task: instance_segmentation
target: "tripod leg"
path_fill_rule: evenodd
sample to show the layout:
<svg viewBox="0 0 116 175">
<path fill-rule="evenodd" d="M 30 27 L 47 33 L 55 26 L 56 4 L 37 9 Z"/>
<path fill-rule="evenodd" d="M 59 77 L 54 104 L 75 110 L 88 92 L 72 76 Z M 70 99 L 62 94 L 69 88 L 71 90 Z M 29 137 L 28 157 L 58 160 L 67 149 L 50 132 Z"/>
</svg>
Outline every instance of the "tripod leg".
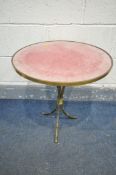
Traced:
<svg viewBox="0 0 116 175">
<path fill-rule="evenodd" d="M 50 112 L 47 113 L 43 112 L 41 113 L 44 115 L 50 115 L 54 113 L 55 111 L 56 113 L 56 108 Z"/>
<path fill-rule="evenodd" d="M 59 131 L 59 120 L 60 110 L 58 105 L 57 112 L 56 121 L 55 132 L 54 139 L 54 143 L 58 143 Z"/>
<path fill-rule="evenodd" d="M 77 119 L 75 116 L 71 115 L 68 113 L 63 109 L 62 110 L 62 111 L 64 114 L 66 116 L 70 119 Z"/>
</svg>

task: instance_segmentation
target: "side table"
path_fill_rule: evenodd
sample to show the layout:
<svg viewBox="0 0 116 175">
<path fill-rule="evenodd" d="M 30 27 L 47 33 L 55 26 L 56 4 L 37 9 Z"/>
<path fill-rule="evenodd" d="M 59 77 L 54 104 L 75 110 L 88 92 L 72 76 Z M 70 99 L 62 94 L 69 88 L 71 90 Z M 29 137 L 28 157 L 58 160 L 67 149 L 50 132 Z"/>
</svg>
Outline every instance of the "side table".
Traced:
<svg viewBox="0 0 116 175">
<path fill-rule="evenodd" d="M 56 108 L 52 112 L 48 113 L 42 113 L 45 115 L 50 115 L 56 111 L 56 122 L 54 138 L 54 142 L 58 144 L 59 130 L 59 122 L 60 112 L 62 112 L 70 119 L 76 119 L 76 117 L 71 115 L 64 110 L 64 100 L 63 96 L 64 92 L 66 86 L 75 86 L 87 84 L 98 80 L 102 78 L 107 75 L 110 71 L 112 67 L 113 63 L 111 56 L 107 52 L 100 48 L 86 43 L 77 42 L 73 41 L 63 41 L 57 40 L 59 41 L 49 41 L 37 43 L 27 46 L 19 50 L 13 55 L 12 62 L 13 66 L 18 74 L 32 81 L 49 85 L 57 87 L 58 94 L 56 102 Z"/>
</svg>

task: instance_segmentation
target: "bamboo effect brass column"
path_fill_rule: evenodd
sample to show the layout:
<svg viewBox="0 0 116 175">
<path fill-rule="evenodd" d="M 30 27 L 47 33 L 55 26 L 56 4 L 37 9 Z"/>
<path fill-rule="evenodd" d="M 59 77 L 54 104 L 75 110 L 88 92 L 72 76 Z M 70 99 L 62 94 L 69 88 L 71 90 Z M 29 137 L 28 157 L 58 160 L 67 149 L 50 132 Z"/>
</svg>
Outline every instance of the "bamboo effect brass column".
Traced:
<svg viewBox="0 0 116 175">
<path fill-rule="evenodd" d="M 56 111 L 57 111 L 56 122 L 55 132 L 54 139 L 54 143 L 58 143 L 59 129 L 60 126 L 59 121 L 59 117 L 60 113 L 63 109 L 64 101 L 63 96 L 65 87 L 63 86 L 64 87 L 60 86 L 57 86 L 58 94 L 57 98 Z"/>
<path fill-rule="evenodd" d="M 65 86 L 57 86 L 58 96 L 57 94 L 56 108 L 52 111 L 49 113 L 42 113 L 45 115 L 50 115 L 54 113 L 55 111 L 56 113 L 56 123 L 54 137 L 54 143 L 58 143 L 59 131 L 60 125 L 59 121 L 60 113 L 63 112 L 63 114 L 69 118 L 70 119 L 76 119 L 76 117 L 69 114 L 64 110 L 64 99 L 63 95 L 64 95 Z"/>
</svg>

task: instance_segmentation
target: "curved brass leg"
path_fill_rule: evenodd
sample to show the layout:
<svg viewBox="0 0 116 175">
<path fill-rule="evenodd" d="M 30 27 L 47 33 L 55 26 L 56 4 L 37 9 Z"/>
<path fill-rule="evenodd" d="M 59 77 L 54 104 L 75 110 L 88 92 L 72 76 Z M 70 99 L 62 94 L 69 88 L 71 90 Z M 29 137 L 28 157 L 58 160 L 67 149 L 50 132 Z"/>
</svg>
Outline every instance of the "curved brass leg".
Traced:
<svg viewBox="0 0 116 175">
<path fill-rule="evenodd" d="M 70 119 L 76 119 L 78 118 L 74 116 L 69 114 L 69 113 L 64 110 L 64 108 L 60 111 L 62 112 L 64 112 L 62 113 Z M 51 115 L 57 111 L 56 107 L 55 109 L 50 112 L 46 113 L 47 112 L 42 112 L 42 115 Z"/>
<path fill-rule="evenodd" d="M 77 119 L 75 116 L 71 115 L 63 109 L 62 110 L 63 114 L 65 115 L 70 119 Z"/>
<path fill-rule="evenodd" d="M 55 111 L 56 113 L 56 108 L 50 112 L 46 113 L 47 112 L 42 112 L 43 115 L 50 115 L 54 113 Z"/>
</svg>

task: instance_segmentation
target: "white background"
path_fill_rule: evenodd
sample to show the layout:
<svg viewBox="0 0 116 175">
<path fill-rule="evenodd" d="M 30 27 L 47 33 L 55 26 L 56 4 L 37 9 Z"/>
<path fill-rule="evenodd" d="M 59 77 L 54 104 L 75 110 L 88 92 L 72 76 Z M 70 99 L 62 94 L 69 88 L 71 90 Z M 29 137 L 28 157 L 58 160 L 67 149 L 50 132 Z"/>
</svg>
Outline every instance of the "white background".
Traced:
<svg viewBox="0 0 116 175">
<path fill-rule="evenodd" d="M 95 45 L 104 49 L 112 56 L 114 61 L 114 65 L 112 70 L 108 76 L 101 80 L 100 80 L 93 84 L 97 86 L 99 85 L 116 86 L 116 0 L 0 0 L 0 84 L 14 84 L 25 85 L 30 82 L 16 74 L 11 64 L 11 58 L 14 53 L 23 46 L 42 41 L 51 40 L 70 40 L 89 43 Z"/>
</svg>

